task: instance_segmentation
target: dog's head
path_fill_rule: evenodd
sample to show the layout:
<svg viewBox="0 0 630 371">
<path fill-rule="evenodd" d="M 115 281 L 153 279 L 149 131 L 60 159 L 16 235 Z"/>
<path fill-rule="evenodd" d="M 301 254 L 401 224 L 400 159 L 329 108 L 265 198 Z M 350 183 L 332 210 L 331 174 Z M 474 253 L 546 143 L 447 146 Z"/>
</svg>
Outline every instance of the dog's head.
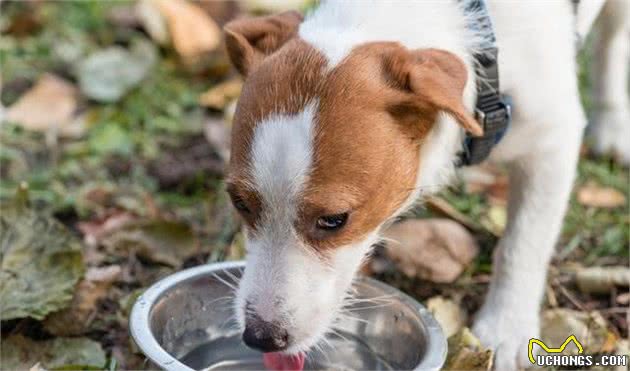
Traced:
<svg viewBox="0 0 630 371">
<path fill-rule="evenodd" d="M 246 78 L 233 123 L 231 159 L 228 180 L 228 192 L 246 224 L 247 265 L 237 293 L 236 308 L 246 344 L 264 351 L 284 351 L 291 353 L 306 350 L 320 340 L 333 323 L 357 269 L 370 248 L 377 241 L 379 228 L 407 204 L 416 186 L 422 143 L 441 113 L 446 113 L 472 133 L 481 133 L 478 124 L 467 112 L 462 102 L 462 93 L 467 80 L 466 68 L 460 59 L 448 52 L 434 49 L 409 50 L 393 42 L 367 43 L 356 47 L 340 62 L 331 67 L 324 54 L 299 37 L 298 31 L 302 18 L 297 12 L 288 12 L 274 16 L 236 20 L 226 25 L 226 45 L 233 63 Z"/>
</svg>

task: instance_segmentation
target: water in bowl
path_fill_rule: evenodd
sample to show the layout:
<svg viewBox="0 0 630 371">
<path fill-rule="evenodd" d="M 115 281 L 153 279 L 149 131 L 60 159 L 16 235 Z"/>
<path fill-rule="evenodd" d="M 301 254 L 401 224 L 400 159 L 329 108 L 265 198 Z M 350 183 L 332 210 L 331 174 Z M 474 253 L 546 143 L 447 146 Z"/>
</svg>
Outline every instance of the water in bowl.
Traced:
<svg viewBox="0 0 630 371">
<path fill-rule="evenodd" d="M 386 362 L 358 338 L 346 333 L 338 335 L 333 335 L 328 338 L 328 345 L 323 345 L 323 351 L 313 351 L 308 354 L 305 364 L 305 370 L 333 370 L 337 371 L 354 370 L 391 370 L 395 368 Z M 210 371 L 219 370 L 265 370 L 261 353 L 248 348 L 242 343 L 240 333 L 232 336 L 217 338 L 194 349 L 180 359 L 183 363 L 194 369 Z"/>
</svg>

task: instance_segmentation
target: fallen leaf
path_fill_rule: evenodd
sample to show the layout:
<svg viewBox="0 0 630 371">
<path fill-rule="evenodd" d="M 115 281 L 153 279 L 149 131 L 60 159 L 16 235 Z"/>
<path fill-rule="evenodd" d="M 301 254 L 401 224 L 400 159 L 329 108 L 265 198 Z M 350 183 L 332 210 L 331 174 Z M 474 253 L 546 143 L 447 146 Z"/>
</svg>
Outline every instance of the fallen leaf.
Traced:
<svg viewBox="0 0 630 371">
<path fill-rule="evenodd" d="M 245 245 L 245 240 L 244 236 L 242 232 L 238 232 L 234 237 L 227 251 L 226 255 L 225 260 L 229 261 L 233 261 L 240 260 L 244 259 L 246 254 Z"/>
<path fill-rule="evenodd" d="M 6 120 L 17 123 L 29 130 L 44 132 L 51 130 L 57 130 L 62 136 L 75 136 L 82 134 L 84 128 L 76 128 L 76 120 L 73 116 L 78 109 L 77 90 L 72 84 L 61 78 L 51 74 L 44 74 L 33 87 L 28 91 L 14 104 L 6 112 Z"/>
<path fill-rule="evenodd" d="M 468 167 L 464 167 L 457 173 L 460 175 L 465 187 L 466 192 L 471 193 L 483 193 L 493 184 L 497 181 L 497 174 L 486 166 L 482 165 L 480 166 Z"/>
<path fill-rule="evenodd" d="M 198 242 L 189 226 L 180 222 L 157 219 L 159 220 L 145 220 L 132 222 L 117 230 L 104 239 L 103 243 L 109 251 L 119 255 L 126 256 L 132 251 L 142 258 L 158 263 L 174 267 L 179 267 L 184 259 L 194 254 L 198 249 Z"/>
<path fill-rule="evenodd" d="M 183 0 L 154 0 L 154 3 L 166 21 L 174 48 L 186 64 L 195 63 L 199 57 L 208 52 L 216 50 L 220 46 L 222 38 L 222 34 L 220 29 L 216 23 L 196 4 Z"/>
<path fill-rule="evenodd" d="M 88 245 L 97 246 L 102 240 L 102 239 L 116 230 L 136 219 L 136 218 L 133 214 L 123 211 L 115 211 L 103 218 L 98 219 L 86 222 L 78 222 L 77 227 L 83 234 L 85 243 Z"/>
<path fill-rule="evenodd" d="M 490 165 L 483 165 L 474 167 L 461 169 L 460 173 L 465 185 L 466 192 L 486 195 L 490 204 L 505 205 L 507 202 L 509 186 L 508 178 L 507 174 L 500 169 Z"/>
<path fill-rule="evenodd" d="M 627 358 L 630 358 L 630 341 L 627 339 L 621 339 L 617 342 L 614 354 L 619 355 L 623 355 Z M 612 370 L 614 371 L 627 371 L 627 365 L 619 365 Z"/>
<path fill-rule="evenodd" d="M 617 304 L 626 306 L 630 304 L 630 292 L 624 292 L 626 293 L 619 294 L 616 298 L 616 300 Z"/>
<path fill-rule="evenodd" d="M 444 333 L 447 338 L 453 335 L 459 331 L 464 327 L 467 318 L 466 313 L 459 305 L 452 300 L 439 296 L 435 296 L 427 300 L 426 305 L 441 326 Z"/>
<path fill-rule="evenodd" d="M 21 11 L 12 13 L 13 14 L 3 21 L 2 30 L 3 34 L 10 35 L 17 38 L 23 38 L 34 34 L 41 29 L 42 25 L 41 18 L 40 4 L 36 2 L 24 2 Z"/>
<path fill-rule="evenodd" d="M 233 19 L 238 15 L 240 11 L 239 2 L 234 0 L 210 1 L 205 0 L 195 1 L 219 26 L 223 26 L 225 24 L 229 21 Z"/>
<path fill-rule="evenodd" d="M 204 93 L 199 98 L 200 105 L 218 110 L 222 110 L 226 107 L 228 103 L 235 99 L 240 95 L 243 84 L 242 80 L 239 78 L 235 78 L 216 85 Z"/>
<path fill-rule="evenodd" d="M 112 122 L 97 127 L 90 131 L 88 139 L 89 148 L 94 152 L 98 154 L 115 154 L 128 155 L 132 153 L 134 148 L 134 143 L 130 132 L 124 129 L 117 124 Z"/>
<path fill-rule="evenodd" d="M 3 207 L 0 211 L 0 289 L 0 318 L 7 320 L 15 318 L 31 317 L 40 320 L 49 313 L 66 307 L 72 300 L 74 289 L 84 271 L 80 241 L 54 218 L 29 209 Z"/>
<path fill-rule="evenodd" d="M 243 0 L 242 3 L 247 11 L 257 13 L 276 13 L 288 10 L 304 9 L 308 7 L 308 5 L 312 3 L 312 0 Z"/>
<path fill-rule="evenodd" d="M 507 224 L 507 209 L 505 205 L 496 204 L 490 206 L 487 210 L 485 214 L 481 219 L 480 222 L 484 227 L 485 229 L 489 231 L 496 236 L 501 236 Z"/>
<path fill-rule="evenodd" d="M 77 73 L 81 91 L 90 98 L 102 102 L 115 102 L 139 83 L 149 72 L 157 60 L 157 51 L 152 43 L 142 38 L 132 39 L 130 50 L 117 46 L 113 46 L 96 51 L 77 64 Z"/>
<path fill-rule="evenodd" d="M 393 225 L 385 231 L 384 236 L 387 242 L 386 254 L 392 259 L 403 273 L 410 277 L 418 277 L 436 282 L 453 282 L 478 253 L 478 247 L 474 239 L 466 229 L 456 222 L 446 219 L 409 219 Z"/>
<path fill-rule="evenodd" d="M 2 362 L 2 368 L 8 370 L 27 370 L 40 364 L 39 369 L 103 369 L 106 362 L 106 355 L 98 342 L 85 338 L 59 338 L 43 341 L 35 341 L 20 334 L 16 334 L 3 339 L 0 351 Z"/>
<path fill-rule="evenodd" d="M 145 288 L 140 288 L 134 290 L 130 292 L 126 295 L 120 298 L 118 301 L 119 306 L 122 312 L 125 316 L 129 316 L 134 305 L 137 299 L 145 290 Z"/>
<path fill-rule="evenodd" d="M 30 368 L 29 371 L 47 371 L 46 369 L 41 366 L 40 362 L 38 362 Z"/>
<path fill-rule="evenodd" d="M 234 116 L 236 111 L 237 100 L 234 100 L 228 104 L 225 108 L 223 112 L 224 112 L 224 118 L 226 122 L 230 125 L 233 123 Z"/>
<path fill-rule="evenodd" d="M 170 36 L 166 20 L 153 0 L 141 0 L 136 2 L 136 5 L 134 9 L 136 16 L 146 32 L 148 33 L 152 40 L 156 41 L 159 45 L 168 45 L 170 41 Z"/>
<path fill-rule="evenodd" d="M 616 286 L 629 288 L 630 284 L 630 268 L 622 266 L 612 266 L 601 267 L 595 266 L 597 267 L 582 268 L 577 270 L 575 277 L 576 284 L 581 291 L 585 293 L 600 293 L 598 294 L 608 293 Z"/>
<path fill-rule="evenodd" d="M 204 133 L 206 138 L 208 141 L 218 153 L 224 161 L 228 162 L 230 154 L 230 135 L 231 129 L 226 121 L 221 118 L 214 118 L 206 120 Z"/>
<path fill-rule="evenodd" d="M 450 204 L 445 200 L 437 196 L 428 196 L 425 202 L 426 207 L 433 212 L 438 214 L 442 216 L 453 220 L 471 230 L 479 230 L 480 226 L 467 216 L 456 209 Z"/>
<path fill-rule="evenodd" d="M 613 188 L 600 186 L 593 183 L 588 183 L 577 190 L 577 199 L 579 203 L 585 206 L 604 208 L 613 208 L 625 205 L 626 203 L 626 198 L 624 194 Z"/>
<path fill-rule="evenodd" d="M 87 331 L 99 300 L 105 298 L 109 289 L 113 283 L 121 275 L 121 267 L 116 265 L 106 266 L 107 267 L 91 268 L 88 269 L 84 278 L 78 284 L 72 301 L 69 307 L 57 312 L 49 314 L 44 322 L 44 328 L 53 335 L 60 336 L 70 336 L 83 334 Z"/>
<path fill-rule="evenodd" d="M 448 353 L 444 368 L 442 369 L 455 371 L 464 370 L 492 370 L 494 353 L 491 349 L 485 349 L 480 342 L 466 326 L 457 333 L 448 339 Z"/>
<path fill-rule="evenodd" d="M 139 4 L 128 4 L 124 3 L 121 5 L 117 5 L 111 8 L 106 14 L 106 19 L 116 27 L 127 28 L 135 28 L 141 25 L 141 23 L 137 13 L 134 6 L 139 6 Z"/>
<path fill-rule="evenodd" d="M 568 336 L 575 335 L 584 348 L 584 353 L 589 354 L 611 351 L 610 346 L 610 337 L 615 335 L 608 331 L 606 322 L 599 312 L 595 311 L 588 312 L 584 312 L 561 308 L 555 308 L 543 312 L 541 329 L 542 331 L 542 341 L 550 347 L 558 347 L 565 341 Z M 577 354 L 577 347 L 574 345 L 569 345 L 563 354 Z"/>
</svg>

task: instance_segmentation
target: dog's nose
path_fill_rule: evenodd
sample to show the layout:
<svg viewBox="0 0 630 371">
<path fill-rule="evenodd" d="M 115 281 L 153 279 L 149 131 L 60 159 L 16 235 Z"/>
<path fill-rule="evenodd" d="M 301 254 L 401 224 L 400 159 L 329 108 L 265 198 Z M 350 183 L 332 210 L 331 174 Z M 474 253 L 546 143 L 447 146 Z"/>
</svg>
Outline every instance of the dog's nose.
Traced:
<svg viewBox="0 0 630 371">
<path fill-rule="evenodd" d="M 251 348 L 266 352 L 272 352 L 281 351 L 287 348 L 288 344 L 288 332 L 276 324 L 263 321 L 260 319 L 246 319 L 246 326 L 242 336 L 244 343 Z"/>
</svg>

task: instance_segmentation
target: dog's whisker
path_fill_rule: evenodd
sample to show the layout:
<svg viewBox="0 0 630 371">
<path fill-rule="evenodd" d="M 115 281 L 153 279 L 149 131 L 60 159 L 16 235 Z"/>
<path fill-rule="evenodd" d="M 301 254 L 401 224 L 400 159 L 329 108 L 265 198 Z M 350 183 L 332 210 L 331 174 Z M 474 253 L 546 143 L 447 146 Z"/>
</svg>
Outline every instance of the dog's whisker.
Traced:
<svg viewBox="0 0 630 371">
<path fill-rule="evenodd" d="M 235 291 L 237 290 L 237 286 L 233 283 L 228 282 L 225 278 L 221 277 L 219 274 L 215 273 L 212 276 L 218 281 L 220 282 L 232 290 Z"/>
<path fill-rule="evenodd" d="M 232 281 L 233 285 L 238 286 L 240 283 L 241 277 L 238 277 L 233 273 L 229 271 L 225 271 L 226 276 L 229 276 L 227 277 L 232 279 Z"/>
<path fill-rule="evenodd" d="M 349 315 L 350 314 L 345 313 L 341 313 L 339 319 L 342 320 L 353 321 L 362 323 L 367 324 L 369 324 L 369 321 L 365 319 Z"/>
<path fill-rule="evenodd" d="M 339 329 L 337 329 L 333 327 L 332 326 L 329 330 L 330 333 L 340 338 L 345 341 L 349 342 L 350 341 L 348 338 L 341 334 L 341 332 L 337 330 L 341 330 Z"/>
<path fill-rule="evenodd" d="M 365 302 L 374 303 L 392 303 L 392 300 L 396 297 L 393 295 L 381 295 L 383 296 L 369 297 L 364 298 L 348 296 L 344 301 L 344 302 L 361 303 Z"/>
</svg>

